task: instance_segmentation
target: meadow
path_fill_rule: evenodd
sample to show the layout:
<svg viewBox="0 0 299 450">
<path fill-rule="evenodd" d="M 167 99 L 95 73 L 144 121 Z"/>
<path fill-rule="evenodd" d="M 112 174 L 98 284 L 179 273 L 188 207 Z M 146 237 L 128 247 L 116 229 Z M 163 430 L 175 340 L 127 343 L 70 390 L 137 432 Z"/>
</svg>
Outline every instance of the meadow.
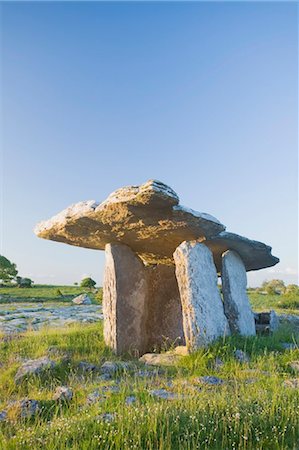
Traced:
<svg viewBox="0 0 299 450">
<path fill-rule="evenodd" d="M 208 349 L 202 349 L 191 355 L 182 357 L 170 367 L 154 367 L 146 366 L 131 355 L 127 355 L 121 359 L 112 354 L 103 342 L 102 323 L 80 324 L 58 329 L 44 328 L 38 331 L 29 331 L 11 339 L 4 336 L 0 339 L 0 411 L 6 408 L 8 412 L 8 420 L 0 422 L 0 450 L 21 449 L 72 449 L 76 450 L 111 449 L 119 450 L 134 449 L 166 450 L 197 449 L 299 449 L 299 381 L 292 362 L 299 360 L 299 340 L 298 331 L 285 324 L 272 335 L 247 338 L 236 336 L 217 341 Z M 55 367 L 36 376 L 27 377 L 17 384 L 14 379 L 16 372 L 24 360 L 38 358 L 47 355 L 56 363 Z M 25 398 L 34 399 L 41 405 L 38 413 L 31 418 L 21 417 L 11 401 Z M 83 361 L 99 367 L 107 360 L 128 362 L 124 367 L 120 365 L 107 379 L 98 370 L 84 371 L 79 363 Z M 71 388 L 74 396 L 70 401 L 58 402 L 52 399 L 56 388 L 62 385 Z M 252 302 L 256 309 L 268 310 L 274 300 L 269 296 L 250 294 Z M 244 351 L 248 358 L 247 362 L 238 360 L 234 354 L 237 349 Z M 284 312 L 297 311 L 277 304 L 278 296 L 274 296 L 278 310 Z M 170 394 L 165 400 L 154 394 L 161 389 Z"/>
</svg>

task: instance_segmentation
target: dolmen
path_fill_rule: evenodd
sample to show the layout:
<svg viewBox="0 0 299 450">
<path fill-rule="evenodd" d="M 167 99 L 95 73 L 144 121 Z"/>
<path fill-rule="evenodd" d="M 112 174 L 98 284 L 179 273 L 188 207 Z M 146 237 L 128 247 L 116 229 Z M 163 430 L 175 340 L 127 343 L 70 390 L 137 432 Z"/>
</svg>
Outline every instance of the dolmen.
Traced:
<svg viewBox="0 0 299 450">
<path fill-rule="evenodd" d="M 178 196 L 170 187 L 159 181 L 151 180 L 139 186 L 124 187 L 115 191 L 104 202 L 87 201 L 74 204 L 49 220 L 39 223 L 35 229 L 36 235 L 42 238 L 90 249 L 105 250 L 105 264 L 103 289 L 104 338 L 107 345 L 118 354 L 129 352 L 138 355 L 170 346 L 186 345 L 189 352 L 208 345 L 216 339 L 234 333 L 247 336 L 256 335 L 255 322 L 246 291 L 247 279 L 246 272 L 272 266 L 280 260 L 271 254 L 271 246 L 225 231 L 225 226 L 209 214 L 198 212 L 180 205 Z M 218 276 L 222 281 L 222 293 L 218 285 Z"/>
</svg>

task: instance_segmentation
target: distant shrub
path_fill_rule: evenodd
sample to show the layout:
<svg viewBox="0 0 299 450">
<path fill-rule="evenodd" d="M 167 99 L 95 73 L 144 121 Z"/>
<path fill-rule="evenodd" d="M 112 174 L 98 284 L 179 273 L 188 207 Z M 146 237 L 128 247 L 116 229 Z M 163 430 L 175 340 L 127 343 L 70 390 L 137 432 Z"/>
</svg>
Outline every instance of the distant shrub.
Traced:
<svg viewBox="0 0 299 450">
<path fill-rule="evenodd" d="M 284 295 L 289 296 L 298 296 L 299 298 L 299 286 L 295 284 L 291 284 L 287 286 L 285 290 Z"/>
<path fill-rule="evenodd" d="M 57 288 L 55 292 L 56 296 L 61 297 L 63 297 L 63 294 L 59 288 L 58 289 Z"/>
<path fill-rule="evenodd" d="M 261 291 L 267 292 L 267 294 L 278 294 L 276 295 L 282 294 L 285 292 L 286 288 L 284 283 L 283 280 L 279 280 L 275 279 L 270 281 L 265 281 L 262 285 L 262 286 L 260 290 Z"/>
<path fill-rule="evenodd" d="M 96 284 L 96 283 L 92 278 L 88 277 L 86 278 L 85 278 L 81 281 L 80 286 L 83 287 L 90 288 L 94 288 Z"/>
<path fill-rule="evenodd" d="M 33 281 L 29 278 L 25 278 L 17 276 L 16 279 L 17 286 L 20 288 L 31 288 L 33 283 Z"/>
<path fill-rule="evenodd" d="M 103 290 L 104 289 L 101 288 L 97 289 L 97 290 L 95 294 L 95 300 L 98 302 L 96 303 L 102 304 L 103 296 Z"/>
</svg>

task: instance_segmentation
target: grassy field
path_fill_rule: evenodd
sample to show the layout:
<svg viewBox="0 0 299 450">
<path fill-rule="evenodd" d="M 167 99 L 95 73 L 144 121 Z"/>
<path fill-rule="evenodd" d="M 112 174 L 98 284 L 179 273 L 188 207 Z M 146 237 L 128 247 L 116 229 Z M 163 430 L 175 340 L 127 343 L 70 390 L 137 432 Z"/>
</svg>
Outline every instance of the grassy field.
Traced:
<svg viewBox="0 0 299 450">
<path fill-rule="evenodd" d="M 247 339 L 234 337 L 216 343 L 210 348 L 185 357 L 175 366 L 165 370 L 163 374 L 154 374 L 144 378 L 136 375 L 142 364 L 129 358 L 137 366 L 115 374 L 111 381 L 100 380 L 97 375 L 81 373 L 77 366 L 81 360 L 99 364 L 115 358 L 103 343 L 101 324 L 95 324 L 62 329 L 47 329 L 37 332 L 27 332 L 21 338 L 0 342 L 0 409 L 6 407 L 9 401 L 26 397 L 41 401 L 42 409 L 33 419 L 15 418 L 14 411 L 10 412 L 10 421 L 0 424 L 0 449 L 77 449 L 149 449 L 154 450 L 199 449 L 299 449 L 299 390 L 284 385 L 284 380 L 295 377 L 288 363 L 299 359 L 298 347 L 292 350 L 283 350 L 281 342 L 297 342 L 291 329 L 281 329 L 270 337 L 259 337 Z M 55 347 L 56 368 L 43 375 L 29 378 L 17 385 L 14 381 L 14 376 L 20 364 L 20 358 L 34 358 L 47 355 Z M 74 396 L 70 403 L 58 404 L 52 399 L 54 390 L 58 385 L 67 385 L 73 389 Z M 107 389 L 107 386 L 118 386 L 119 392 L 107 391 L 97 403 L 88 406 L 86 399 L 88 395 L 96 389 Z M 175 400 L 163 400 L 155 398 L 150 394 L 150 389 L 164 388 L 183 397 Z M 208 386 L 197 384 L 197 376 L 215 375 L 223 380 L 223 384 Z M 244 350 L 250 357 L 250 363 L 239 363 L 234 356 L 235 348 Z M 221 358 L 224 363 L 217 371 L 212 365 L 216 357 Z M 126 404 L 127 396 L 134 396 L 136 400 L 132 405 Z M 111 413 L 112 420 L 107 420 L 101 415 Z"/>
<path fill-rule="evenodd" d="M 77 295 L 83 293 L 87 293 L 93 301 L 95 303 L 101 303 L 102 299 L 102 288 L 99 288 L 96 295 L 93 290 L 91 290 L 77 286 L 67 286 L 35 285 L 31 288 L 0 287 L 0 304 L 12 302 L 16 303 L 21 302 L 39 303 L 42 302 L 69 302 Z M 248 291 L 249 298 L 252 306 L 255 311 L 269 310 L 273 309 L 280 313 L 295 314 L 299 314 L 299 296 L 271 295 L 263 295 L 252 291 Z"/>
<path fill-rule="evenodd" d="M 57 285 L 53 286 L 49 285 L 35 285 L 30 288 L 6 287 L 0 287 L 0 303 L 19 302 L 28 302 L 32 303 L 37 302 L 37 303 L 44 302 L 70 302 L 72 298 L 83 293 L 87 293 L 94 302 L 97 303 L 101 300 L 102 289 L 100 287 L 96 296 L 94 291 L 87 288 L 83 288 L 79 286 L 69 286 Z"/>
<path fill-rule="evenodd" d="M 0 423 L 0 450 L 72 449 L 77 450 L 109 449 L 121 450 L 134 449 L 147 450 L 240 449 L 281 450 L 286 449 L 299 450 L 299 375 L 291 368 L 290 363 L 299 359 L 299 332 L 284 326 L 272 335 L 247 338 L 235 336 L 214 343 L 210 348 L 182 358 L 178 363 L 157 373 L 129 355 L 124 359 L 130 362 L 129 367 L 114 374 L 111 380 L 104 381 L 97 373 L 83 373 L 79 366 L 80 360 L 100 366 L 104 361 L 117 359 L 104 344 L 101 323 L 87 325 L 74 325 L 67 328 L 45 328 L 35 332 L 29 331 L 13 339 L 0 338 L 0 415 L 5 408 L 8 412 L 8 420 Z M 36 286 L 32 289 L 0 288 L 0 296 L 8 301 L 61 301 L 61 296 L 55 297 L 58 287 L 69 303 L 73 296 L 82 293 L 82 288 L 62 286 Z M 263 295 L 250 292 L 250 299 L 255 310 L 268 310 L 272 308 L 285 313 L 298 313 L 297 299 L 280 296 Z M 56 362 L 56 367 L 40 375 L 27 378 L 20 383 L 14 382 L 14 377 L 23 360 L 47 356 Z M 26 398 L 38 400 L 42 408 L 33 418 L 20 418 L 13 406 L 9 407 L 10 402 Z M 62 385 L 70 387 L 75 395 L 69 403 L 58 403 L 52 399 L 56 387 Z M 217 385 L 202 384 L 198 378 L 206 375 L 219 377 L 224 383 Z M 165 389 L 176 397 L 172 399 L 160 399 L 152 395 L 151 390 Z M 242 349 L 249 357 L 249 362 L 238 362 L 234 355 L 235 349 Z M 96 403 L 88 404 L 87 397 L 97 389 L 101 394 Z M 224 364 L 219 367 L 215 367 L 215 358 L 220 358 Z M 286 350 L 282 343 L 292 343 L 295 348 Z M 284 382 L 298 379 L 297 387 Z M 127 403 L 128 397 L 135 397 L 132 404 Z"/>
</svg>

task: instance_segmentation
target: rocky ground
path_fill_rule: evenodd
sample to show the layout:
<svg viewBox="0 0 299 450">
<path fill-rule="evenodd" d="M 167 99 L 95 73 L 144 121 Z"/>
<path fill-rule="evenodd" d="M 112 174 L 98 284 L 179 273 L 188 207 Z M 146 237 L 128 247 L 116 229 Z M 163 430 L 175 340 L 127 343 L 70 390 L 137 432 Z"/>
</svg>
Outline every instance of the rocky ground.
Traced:
<svg viewBox="0 0 299 450">
<path fill-rule="evenodd" d="M 98 321 L 102 319 L 102 307 L 99 305 L 77 305 L 61 303 L 30 304 L 30 303 L 12 303 L 0 305 L 0 332 L 7 334 L 26 331 L 28 329 L 38 330 L 41 326 L 62 327 L 76 322 L 89 323 Z"/>
</svg>

